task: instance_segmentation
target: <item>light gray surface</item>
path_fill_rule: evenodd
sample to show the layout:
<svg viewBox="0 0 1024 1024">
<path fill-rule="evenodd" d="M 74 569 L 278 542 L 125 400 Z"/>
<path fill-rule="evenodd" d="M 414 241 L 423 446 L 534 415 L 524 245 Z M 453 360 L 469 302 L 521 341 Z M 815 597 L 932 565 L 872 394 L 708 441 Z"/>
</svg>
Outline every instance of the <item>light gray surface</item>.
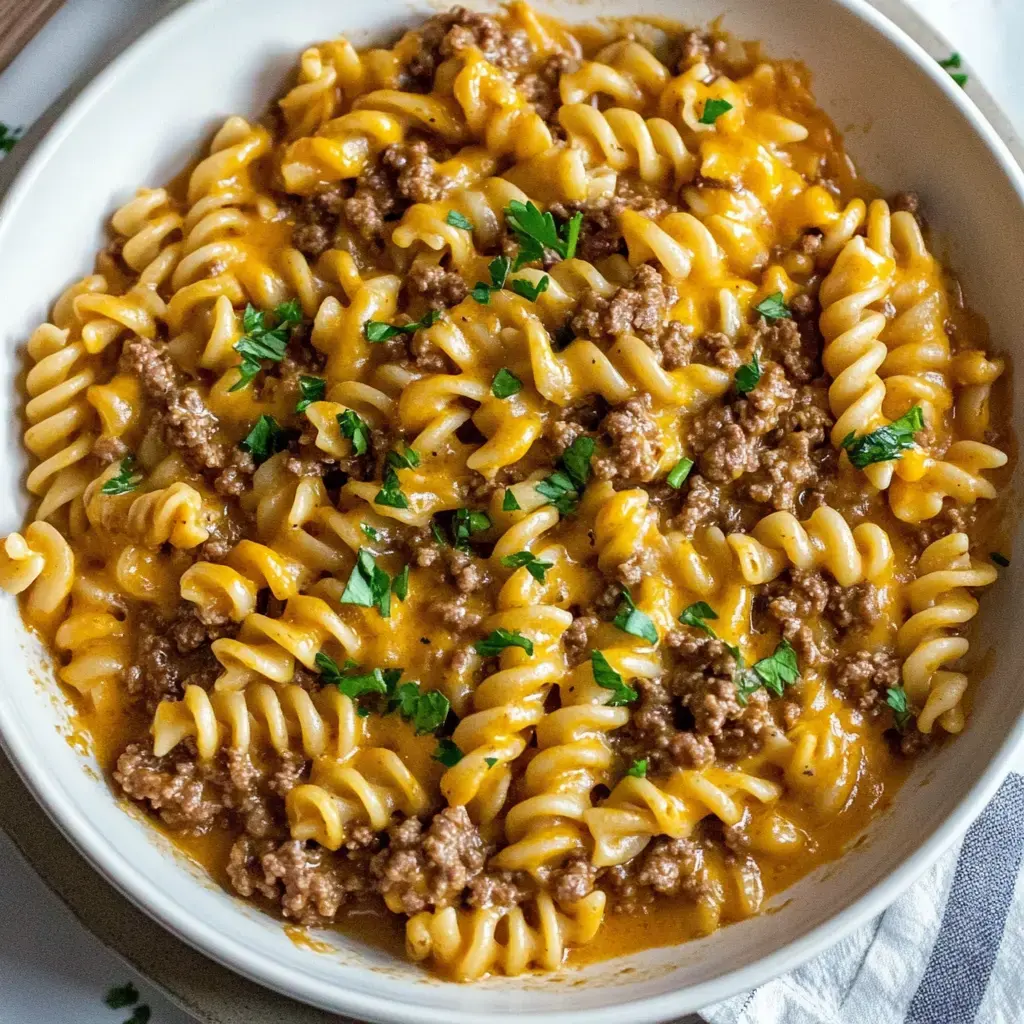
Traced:
<svg viewBox="0 0 1024 1024">
<path fill-rule="evenodd" d="M 70 846 L 36 806 L 8 763 L 0 756 L 0 824 L 50 888 L 86 928 L 206 1024 L 320 1024 L 343 1019 L 305 1007 L 263 989 L 214 964 L 160 929 L 103 881 Z M 0 120 L 32 122 L 63 89 L 128 42 L 162 10 L 175 4 L 154 0 L 70 0 L 66 10 L 0 81 Z M 1023 6 L 1014 0 L 914 0 L 912 8 L 902 0 L 877 0 L 876 5 L 938 56 L 952 50 L 914 9 L 926 12 L 948 29 L 956 27 L 956 46 L 1005 103 L 1010 113 L 1024 114 L 1024 75 L 1008 58 L 1010 50 L 1004 43 L 1014 24 L 1024 28 Z M 57 908 L 40 899 L 38 906 L 17 908 L 38 925 L 48 913 L 53 921 L 49 965 L 23 964 L 15 958 L 0 959 L 0 978 L 7 972 L 12 982 L 31 977 L 38 1017 L 21 1010 L 17 1024 L 49 1024 L 57 1020 L 108 1020 L 116 1023 L 127 1016 L 83 1005 L 77 1013 L 62 1003 L 73 980 L 59 965 L 62 955 L 69 957 L 79 939 L 66 925 Z M 1004 136 L 1012 134 L 1007 121 L 974 83 L 971 92 Z M 170 1017 L 155 1005 L 153 1024 L 177 1024 Z M 3 996 L 0 1018 L 6 1020 L 12 1007 Z M 60 75 L 44 74 L 59 56 Z M 114 972 L 103 986 L 125 980 Z M 1021 148 L 1009 140 L 1019 158 Z M 54 992 L 47 998 L 47 981 Z"/>
</svg>

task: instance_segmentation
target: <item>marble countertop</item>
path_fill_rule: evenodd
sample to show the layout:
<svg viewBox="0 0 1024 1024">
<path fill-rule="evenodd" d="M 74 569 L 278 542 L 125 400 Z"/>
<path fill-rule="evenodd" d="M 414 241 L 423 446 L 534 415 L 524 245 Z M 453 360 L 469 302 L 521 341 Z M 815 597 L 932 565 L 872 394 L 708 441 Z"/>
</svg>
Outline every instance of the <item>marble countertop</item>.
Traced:
<svg viewBox="0 0 1024 1024">
<path fill-rule="evenodd" d="M 41 881 L 6 836 L 0 831 L 0 942 L 0 1024 L 120 1024 L 133 1019 L 134 1024 L 189 1024 L 194 1021 L 85 930 Z M 167 0 L 67 0 L 65 6 L 0 77 L 0 123 L 29 126 L 83 73 L 117 51 L 154 20 L 168 4 Z M 1017 0 L 905 0 L 946 37 L 1002 107 L 1020 135 L 1024 135 L 1024 70 L 1017 41 L 1024 36 L 1024 4 Z M 141 996 L 137 1005 L 150 1007 L 149 1018 L 130 1008 L 110 1009 L 103 1000 L 109 989 L 132 982 Z M 1024 770 L 1023 756 L 1017 770 Z"/>
</svg>

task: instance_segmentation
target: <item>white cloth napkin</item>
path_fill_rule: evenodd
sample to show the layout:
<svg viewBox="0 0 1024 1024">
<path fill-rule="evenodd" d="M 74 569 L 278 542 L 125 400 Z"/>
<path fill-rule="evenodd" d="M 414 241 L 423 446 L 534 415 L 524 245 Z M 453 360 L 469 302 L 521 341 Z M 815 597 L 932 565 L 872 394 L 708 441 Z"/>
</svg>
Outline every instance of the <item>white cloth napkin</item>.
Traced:
<svg viewBox="0 0 1024 1024">
<path fill-rule="evenodd" d="M 701 1011 L 708 1024 L 1019 1024 L 1024 1018 L 1024 787 L 1024 776 L 1012 773 L 956 849 L 949 850 L 931 870 L 881 916 L 800 969 L 748 992 Z"/>
</svg>

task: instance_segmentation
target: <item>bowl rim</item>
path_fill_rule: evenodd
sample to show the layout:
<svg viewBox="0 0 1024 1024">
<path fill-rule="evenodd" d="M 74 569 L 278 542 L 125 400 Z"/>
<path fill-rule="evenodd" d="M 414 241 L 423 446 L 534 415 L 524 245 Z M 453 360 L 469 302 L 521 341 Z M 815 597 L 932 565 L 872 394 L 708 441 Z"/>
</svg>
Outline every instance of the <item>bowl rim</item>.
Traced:
<svg viewBox="0 0 1024 1024">
<path fill-rule="evenodd" d="M 226 936 L 170 898 L 157 882 L 143 874 L 98 830 L 85 812 L 65 799 L 53 778 L 0 700 L 0 743 L 19 776 L 57 828 L 104 878 L 156 922 L 206 956 L 257 983 L 329 1011 L 350 1013 L 367 1020 L 414 1024 L 477 1024 L 479 1014 L 452 1006 L 433 1008 L 372 995 L 296 974 Z M 526 1017 L 534 1024 L 582 1024 L 584 1012 L 589 1024 L 617 1024 L 625 1011 L 636 1024 L 654 1024 L 729 998 L 797 968 L 885 910 L 952 846 L 991 800 L 1009 771 L 1015 753 L 1024 747 L 1024 714 L 1020 716 L 968 794 L 906 859 L 843 910 L 777 950 L 747 965 L 685 988 L 595 1009 L 530 1011 L 491 1009 L 493 1015 Z M 47 128 L 0 198 L 0 250 L 9 232 L 10 215 L 29 195 L 38 173 L 86 113 L 119 85 L 120 78 L 131 68 L 158 55 L 166 36 L 200 22 L 236 0 L 206 0 L 187 4 L 162 14 L 94 77 Z M 987 119 L 921 45 L 865 0 L 829 0 L 892 44 L 943 91 L 946 99 L 964 116 L 1006 178 L 1024 210 L 1024 173 Z"/>
</svg>

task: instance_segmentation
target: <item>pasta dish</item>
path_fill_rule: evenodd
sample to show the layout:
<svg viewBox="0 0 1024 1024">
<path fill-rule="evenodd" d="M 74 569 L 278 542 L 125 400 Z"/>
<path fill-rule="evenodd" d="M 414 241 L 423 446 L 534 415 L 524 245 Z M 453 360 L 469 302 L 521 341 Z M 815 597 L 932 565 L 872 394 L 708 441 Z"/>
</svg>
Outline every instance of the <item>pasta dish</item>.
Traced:
<svg viewBox="0 0 1024 1024">
<path fill-rule="evenodd" d="M 232 116 L 174 183 L 138 191 L 117 208 L 93 272 L 68 287 L 27 342 L 24 417 L 32 517 L 0 542 L 0 582 L 54 654 L 55 670 L 112 785 L 232 891 L 297 926 L 357 928 L 378 936 L 398 925 L 409 956 L 458 981 L 541 969 L 694 937 L 757 913 L 772 896 L 848 847 L 890 800 L 914 755 L 964 728 L 969 708 L 968 628 L 1003 556 L 998 495 L 1009 474 L 1002 360 L 930 245 L 921 202 L 910 192 L 884 198 L 858 176 L 833 125 L 812 99 L 806 69 L 724 36 L 639 19 L 569 27 L 517 1 L 488 15 L 455 7 L 406 32 L 391 48 L 358 52 L 344 37 L 306 49 L 291 87 L 260 122 Z"/>
</svg>

